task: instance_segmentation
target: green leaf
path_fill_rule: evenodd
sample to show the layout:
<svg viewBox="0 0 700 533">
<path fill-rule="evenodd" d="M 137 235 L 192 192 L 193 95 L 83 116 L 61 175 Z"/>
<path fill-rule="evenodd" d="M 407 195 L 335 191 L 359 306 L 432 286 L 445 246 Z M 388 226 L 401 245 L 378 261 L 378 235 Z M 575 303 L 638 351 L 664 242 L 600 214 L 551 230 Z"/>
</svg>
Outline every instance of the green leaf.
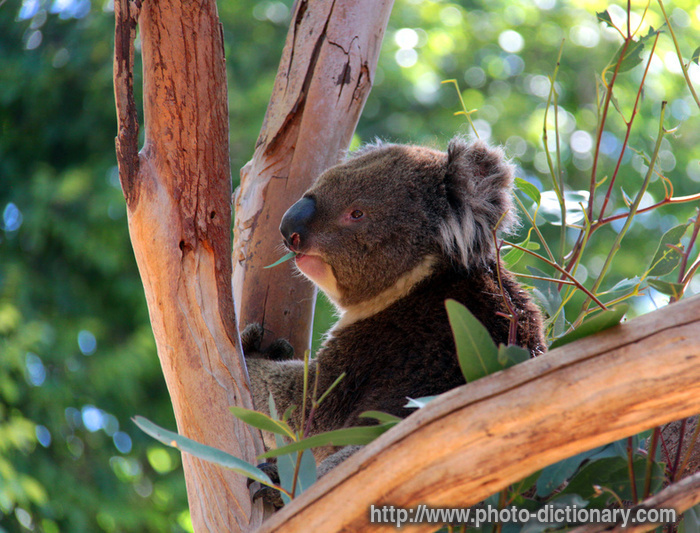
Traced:
<svg viewBox="0 0 700 533">
<path fill-rule="evenodd" d="M 525 251 L 517 248 L 513 248 L 501 258 L 508 269 L 512 269 L 519 261 L 524 255 Z M 517 245 L 527 249 L 530 239 L 530 235 L 529 232 L 526 239 Z"/>
<path fill-rule="evenodd" d="M 317 447 L 330 446 L 363 445 L 367 444 L 395 425 L 394 423 L 371 426 L 346 428 L 331 431 L 315 435 L 269 451 L 259 456 L 260 459 L 265 458 L 278 457 L 281 455 Z"/>
<path fill-rule="evenodd" d="M 508 368 L 517 364 L 521 363 L 530 359 L 530 355 L 529 351 L 519 346 L 513 345 L 509 345 L 499 344 L 497 359 L 502 368 Z"/>
<path fill-rule="evenodd" d="M 541 195 L 539 191 L 536 186 L 525 180 L 516 176 L 515 181 L 516 187 L 533 200 L 539 208 L 541 200 Z"/>
<path fill-rule="evenodd" d="M 695 62 L 695 63 L 700 65 L 700 47 L 698 47 L 693 53 L 691 57 L 690 63 Z"/>
<path fill-rule="evenodd" d="M 558 462 L 543 469 L 536 483 L 536 495 L 539 497 L 547 497 L 555 490 L 575 474 L 583 462 L 596 455 L 612 445 L 605 445 L 573 456 Z"/>
<path fill-rule="evenodd" d="M 586 320 L 575 330 L 557 339 L 551 345 L 549 350 L 557 348 L 574 341 L 597 333 L 619 324 L 628 308 L 627 304 L 620 304 L 612 308 L 601 312 Z"/>
<path fill-rule="evenodd" d="M 533 473 L 517 482 L 512 485 L 512 494 L 522 494 L 535 484 L 537 480 L 540 476 L 542 471 L 537 471 Z"/>
<path fill-rule="evenodd" d="M 686 510 L 683 514 L 683 518 L 680 524 L 679 523 L 678 533 L 700 533 L 700 504 L 699 504 Z"/>
<path fill-rule="evenodd" d="M 614 71 L 615 67 L 619 63 L 618 74 L 632 69 L 642 62 L 641 54 L 644 50 L 646 37 L 644 37 L 638 41 L 632 40 L 624 50 L 624 55 L 620 61 L 620 56 L 623 52 L 624 42 L 618 50 L 610 63 L 610 72 Z"/>
<path fill-rule="evenodd" d="M 608 492 L 598 495 L 594 486 L 603 486 L 611 490 L 623 500 L 632 500 L 632 486 L 628 470 L 628 460 L 620 457 L 609 457 L 587 464 L 573 477 L 561 494 L 576 494 L 590 501 L 590 507 L 604 507 L 612 496 Z M 637 494 L 643 494 L 644 489 L 646 466 L 646 458 L 639 458 L 633 462 L 633 468 L 637 490 Z M 652 466 L 651 487 L 652 493 L 659 490 L 664 481 L 664 472 L 662 466 L 654 462 Z"/>
<path fill-rule="evenodd" d="M 312 452 L 306 449 L 302 454 L 297 479 L 296 489 L 294 492 L 295 497 L 299 495 L 309 488 L 317 480 L 316 465 Z M 291 494 L 294 480 L 294 472 L 296 468 L 297 457 L 297 453 L 292 453 L 279 456 L 277 460 L 278 473 L 280 478 L 280 485 Z M 281 435 L 275 435 L 277 449 L 286 445 Z M 291 500 L 288 495 L 281 491 L 280 492 L 283 503 L 288 504 Z"/>
<path fill-rule="evenodd" d="M 641 283 L 641 280 L 639 276 L 635 276 L 634 278 L 626 278 L 622 280 L 617 283 L 611 288 L 603 293 L 607 295 L 617 292 L 628 291 L 631 289 L 636 291 Z"/>
<path fill-rule="evenodd" d="M 646 272 L 645 276 L 662 276 L 671 273 L 678 265 L 682 256 L 673 246 L 679 245 L 682 238 L 687 228 L 688 224 L 681 224 L 670 229 L 663 234 L 660 241 L 654 256 Z"/>
<path fill-rule="evenodd" d="M 564 191 L 564 197 L 566 220 L 567 225 L 582 222 L 584 219 L 584 209 L 588 206 L 589 192 L 584 190 L 576 191 Z M 541 200 L 540 214 L 546 221 L 553 225 L 561 226 L 562 222 L 561 213 L 561 205 L 554 191 L 546 191 L 541 194 L 542 202 Z"/>
<path fill-rule="evenodd" d="M 408 408 L 414 408 L 419 409 L 425 407 L 428 403 L 438 397 L 436 396 L 425 396 L 427 397 L 413 398 L 408 397 L 408 403 L 403 407 Z"/>
<path fill-rule="evenodd" d="M 216 448 L 202 444 L 173 432 L 167 430 L 140 416 L 136 416 L 132 419 L 141 430 L 162 443 L 193 455 L 200 458 L 230 469 L 249 478 L 268 486 L 275 487 L 268 476 L 258 468 L 234 456 Z"/>
<path fill-rule="evenodd" d="M 377 420 L 381 423 L 391 423 L 396 424 L 402 421 L 400 417 L 384 412 L 371 410 L 360 413 L 359 417 L 366 418 L 372 418 Z"/>
<path fill-rule="evenodd" d="M 248 424 L 258 429 L 276 434 L 284 435 L 294 439 L 295 433 L 286 422 L 274 419 L 260 412 L 243 408 L 241 407 L 233 406 L 228 408 L 233 415 Z"/>
<path fill-rule="evenodd" d="M 603 12 L 597 12 L 596 15 L 597 17 L 600 21 L 605 23 L 608 27 L 612 28 L 616 28 L 612 21 L 611 17 L 607 10 Z"/>
<path fill-rule="evenodd" d="M 495 372 L 501 369 L 498 363 L 498 350 L 488 331 L 481 323 L 465 306 L 454 300 L 448 299 L 445 303 L 449 320 L 453 333 L 460 367 L 467 383 Z"/>
<path fill-rule="evenodd" d="M 278 260 L 271 264 L 263 267 L 265 269 L 272 268 L 281 264 L 295 257 L 297 253 L 289 251 L 291 252 L 286 254 Z"/>
<path fill-rule="evenodd" d="M 677 299 L 681 297 L 683 293 L 684 287 L 682 283 L 676 283 L 655 279 L 648 279 L 648 284 L 659 292 L 667 295 L 672 296 Z"/>
<path fill-rule="evenodd" d="M 557 289 L 557 283 L 545 280 L 537 279 L 532 279 L 527 281 L 532 284 L 536 289 L 533 293 L 550 317 L 554 315 L 559 308 L 562 302 L 560 293 Z M 551 276 L 540 270 L 531 266 L 527 267 L 531 275 L 543 278 L 551 278 Z"/>
</svg>

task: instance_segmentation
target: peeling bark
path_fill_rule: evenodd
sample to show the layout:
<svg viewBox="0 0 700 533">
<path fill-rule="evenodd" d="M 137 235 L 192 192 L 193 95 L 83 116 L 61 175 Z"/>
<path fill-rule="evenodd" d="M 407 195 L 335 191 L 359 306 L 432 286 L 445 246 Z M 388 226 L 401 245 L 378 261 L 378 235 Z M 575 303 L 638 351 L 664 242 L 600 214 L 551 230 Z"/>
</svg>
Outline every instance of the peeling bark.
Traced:
<svg viewBox="0 0 700 533">
<path fill-rule="evenodd" d="M 281 337 L 289 340 L 300 357 L 309 346 L 315 296 L 315 290 L 309 282 L 294 274 L 290 262 L 269 270 L 261 269 L 283 255 L 278 228 L 282 215 L 302 194 L 319 174 L 340 160 L 348 146 L 370 89 L 384 32 L 392 4 L 392 0 L 299 0 L 296 4 L 272 95 L 252 160 L 241 170 L 241 186 L 235 198 L 236 219 L 234 231 L 234 294 L 241 326 L 254 322 L 263 324 L 266 330 L 266 343 Z"/>
<path fill-rule="evenodd" d="M 229 414 L 227 405 L 253 407 L 235 323 L 230 281 L 232 270 L 230 259 L 231 187 L 228 145 L 228 116 L 226 78 L 221 32 L 214 1 L 146 0 L 141 4 L 127 0 L 115 0 L 116 28 L 114 74 L 119 129 L 116 143 L 120 177 L 127 204 L 129 230 L 144 289 L 161 365 L 172 401 L 179 432 L 187 437 L 224 450 L 252 463 L 263 448 L 259 433 Z M 183 463 L 193 524 L 196 531 L 250 530 L 260 524 L 263 517 L 261 505 L 252 505 L 244 477 L 183 453 Z M 144 68 L 145 143 L 141 151 L 137 151 L 138 128 L 133 91 L 133 41 L 138 20 Z"/>
</svg>

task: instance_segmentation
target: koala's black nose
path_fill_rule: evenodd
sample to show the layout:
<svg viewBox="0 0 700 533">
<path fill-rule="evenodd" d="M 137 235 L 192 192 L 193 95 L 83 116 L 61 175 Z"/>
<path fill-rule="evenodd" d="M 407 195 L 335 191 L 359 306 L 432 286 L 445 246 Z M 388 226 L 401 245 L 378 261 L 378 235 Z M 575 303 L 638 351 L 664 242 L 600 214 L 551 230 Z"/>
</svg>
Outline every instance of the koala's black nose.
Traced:
<svg viewBox="0 0 700 533">
<path fill-rule="evenodd" d="M 291 206 L 283 216 L 280 227 L 280 231 L 288 248 L 293 251 L 300 252 L 307 245 L 310 223 L 316 212 L 316 201 L 312 198 L 304 197 Z"/>
</svg>

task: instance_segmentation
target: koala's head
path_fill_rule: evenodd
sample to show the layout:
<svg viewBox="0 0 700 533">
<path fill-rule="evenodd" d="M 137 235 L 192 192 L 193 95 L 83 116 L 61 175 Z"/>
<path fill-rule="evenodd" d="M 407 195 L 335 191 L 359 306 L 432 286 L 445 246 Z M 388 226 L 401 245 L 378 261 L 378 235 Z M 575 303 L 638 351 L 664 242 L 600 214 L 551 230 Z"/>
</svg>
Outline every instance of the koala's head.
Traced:
<svg viewBox="0 0 700 533">
<path fill-rule="evenodd" d="M 499 229 L 508 230 L 515 220 L 511 203 L 512 169 L 504 160 L 502 152 L 481 142 L 468 143 L 458 138 L 450 142 L 447 153 L 417 146 L 382 144 L 370 145 L 351 155 L 347 161 L 324 172 L 310 189 L 284 215 L 280 228 L 287 247 L 297 253 L 296 263 L 299 270 L 318 285 L 341 309 L 369 300 L 404 280 L 406 275 L 441 256 L 470 268 L 479 267 L 494 258 L 492 230 L 503 216 Z"/>
</svg>

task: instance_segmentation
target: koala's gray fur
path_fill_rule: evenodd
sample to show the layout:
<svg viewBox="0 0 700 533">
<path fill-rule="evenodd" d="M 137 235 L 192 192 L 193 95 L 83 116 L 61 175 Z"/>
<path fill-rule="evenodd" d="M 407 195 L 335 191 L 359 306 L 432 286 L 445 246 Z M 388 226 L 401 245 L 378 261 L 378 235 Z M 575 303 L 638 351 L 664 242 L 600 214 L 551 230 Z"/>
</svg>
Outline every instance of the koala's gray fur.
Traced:
<svg viewBox="0 0 700 533">
<path fill-rule="evenodd" d="M 299 270 L 319 285 L 339 309 L 340 318 L 312 363 L 311 376 L 319 366 L 319 391 L 325 391 L 343 371 L 347 375 L 318 409 L 311 424 L 312 433 L 369 423 L 357 415 L 369 409 L 407 416 L 406 398 L 439 394 L 464 383 L 444 305 L 445 298 L 454 298 L 468 307 L 486 327 L 496 343 L 508 343 L 507 309 L 497 283 L 492 230 L 500 220 L 500 229 L 509 230 L 516 222 L 511 201 L 513 172 L 500 151 L 478 141 L 470 144 L 458 138 L 451 141 L 446 153 L 418 146 L 384 144 L 370 145 L 351 155 L 347 161 L 326 171 L 283 218 L 281 229 L 287 246 L 299 254 L 296 259 Z M 247 359 L 256 408 L 265 410 L 272 392 L 278 412 L 302 403 L 302 361 L 295 360 L 280 361 L 254 351 L 257 336 L 249 330 L 243 343 L 248 349 Z M 507 271 L 502 269 L 503 289 L 518 314 L 517 343 L 536 355 L 545 351 L 540 312 Z M 314 452 L 318 462 L 337 450 L 324 449 Z"/>
</svg>

